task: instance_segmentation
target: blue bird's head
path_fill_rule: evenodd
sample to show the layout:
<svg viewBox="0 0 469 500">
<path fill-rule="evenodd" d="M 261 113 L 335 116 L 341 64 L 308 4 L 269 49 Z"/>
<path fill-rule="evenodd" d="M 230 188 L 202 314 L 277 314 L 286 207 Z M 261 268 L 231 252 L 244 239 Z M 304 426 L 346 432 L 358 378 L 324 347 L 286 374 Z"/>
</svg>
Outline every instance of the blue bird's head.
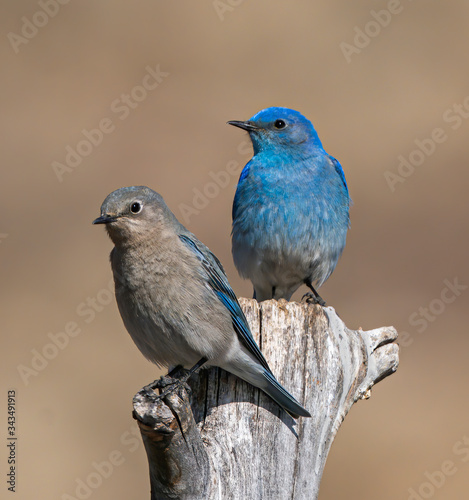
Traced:
<svg viewBox="0 0 469 500">
<path fill-rule="evenodd" d="M 260 111 L 247 121 L 229 121 L 228 124 L 241 128 L 249 132 L 253 145 L 254 154 L 264 151 L 285 150 L 285 149 L 297 152 L 311 150 L 317 148 L 322 149 L 322 144 L 311 122 L 307 119 L 299 112 L 291 109 L 280 107 L 271 107 Z"/>
</svg>

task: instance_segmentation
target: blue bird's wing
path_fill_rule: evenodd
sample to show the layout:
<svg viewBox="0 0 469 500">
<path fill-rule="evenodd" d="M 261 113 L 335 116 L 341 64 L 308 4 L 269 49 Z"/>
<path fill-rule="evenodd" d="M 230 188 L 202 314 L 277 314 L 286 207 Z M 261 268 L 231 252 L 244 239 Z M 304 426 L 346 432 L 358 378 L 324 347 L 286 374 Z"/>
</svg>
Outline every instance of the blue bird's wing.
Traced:
<svg viewBox="0 0 469 500">
<path fill-rule="evenodd" d="M 328 156 L 329 160 L 330 160 L 339 176 L 341 179 L 347 193 L 348 193 L 348 189 L 345 177 L 345 175 L 341 166 L 338 160 L 337 160 L 333 157 L 329 155 Z"/>
<path fill-rule="evenodd" d="M 193 239 L 186 235 L 180 235 L 179 237 L 182 241 L 198 258 L 207 274 L 209 287 L 217 294 L 218 298 L 228 310 L 230 313 L 233 325 L 240 341 L 264 368 L 270 373 L 272 372 L 253 337 L 244 314 L 234 293 L 229 283 L 225 272 L 222 265 L 215 255 L 204 245 L 200 242 Z"/>
<path fill-rule="evenodd" d="M 250 160 L 245 166 L 242 171 L 239 178 L 238 183 L 238 185 L 248 176 L 253 160 Z M 236 217 L 236 214 L 238 206 L 238 188 L 237 190 L 233 201 L 232 213 L 232 217 L 233 221 Z"/>
</svg>

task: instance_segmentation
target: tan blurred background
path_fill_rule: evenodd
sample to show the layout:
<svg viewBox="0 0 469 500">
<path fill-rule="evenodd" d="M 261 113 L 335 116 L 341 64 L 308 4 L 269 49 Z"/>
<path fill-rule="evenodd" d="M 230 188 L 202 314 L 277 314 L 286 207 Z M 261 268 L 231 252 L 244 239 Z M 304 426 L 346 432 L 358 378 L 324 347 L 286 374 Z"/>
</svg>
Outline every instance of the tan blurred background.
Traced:
<svg viewBox="0 0 469 500">
<path fill-rule="evenodd" d="M 1 497 L 6 496 L 6 389 L 16 389 L 18 440 L 17 495 L 18 499 L 107 499 L 150 498 L 145 451 L 132 434 L 131 399 L 137 390 L 160 373 L 139 354 L 125 330 L 107 287 L 111 277 L 108 254 L 112 247 L 102 227 L 91 225 L 106 194 L 119 187 L 144 183 L 160 192 L 178 217 L 222 260 L 237 295 L 251 296 L 251 285 L 238 277 L 230 253 L 231 206 L 239 172 L 251 155 L 246 134 L 224 124 L 229 119 L 247 119 L 265 106 L 280 105 L 298 109 L 313 121 L 327 151 L 342 162 L 354 203 L 346 250 L 336 270 L 320 293 L 352 329 L 394 325 L 403 335 L 400 370 L 374 388 L 371 400 L 355 404 L 335 440 L 325 471 L 319 499 L 463 499 L 469 489 L 469 426 L 467 313 L 469 276 L 467 261 L 468 230 L 469 90 L 468 42 L 469 4 L 463 0 L 449 2 L 349 0 L 300 2 L 222 0 L 218 2 L 107 1 L 56 3 L 24 1 L 2 3 L 0 52 L 2 57 L 1 110 L 2 163 L 0 244 L 1 268 L 1 353 L 0 436 Z M 108 128 L 97 146 L 79 146 L 84 155 L 76 168 L 65 165 L 67 146 L 76 149 L 86 132 L 101 126 Z M 72 335 L 63 349 L 46 347 L 67 328 Z M 159 85 L 145 94 L 140 85 L 157 83 L 146 74 L 160 65 Z M 399 154 L 421 165 L 398 172 Z M 424 141 L 428 154 L 416 153 L 418 140 L 429 139 L 434 133 L 441 143 Z M 34 350 L 45 350 L 51 359 L 33 364 Z M 459 292 L 445 292 L 445 280 L 461 284 Z M 113 472 L 95 469 L 112 457 Z M 210 198 L 194 200 L 205 189 Z M 387 182 L 385 172 L 401 176 Z M 223 187 L 212 186 L 214 174 Z M 93 485 L 88 491 L 80 481 Z"/>
</svg>

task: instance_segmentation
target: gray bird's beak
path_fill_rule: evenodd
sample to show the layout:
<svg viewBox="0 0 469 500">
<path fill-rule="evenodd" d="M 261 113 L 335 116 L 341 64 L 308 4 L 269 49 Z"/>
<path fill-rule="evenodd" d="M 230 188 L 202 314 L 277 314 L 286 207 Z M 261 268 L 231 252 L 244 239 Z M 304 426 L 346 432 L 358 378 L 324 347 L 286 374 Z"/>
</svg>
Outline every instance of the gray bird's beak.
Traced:
<svg viewBox="0 0 469 500">
<path fill-rule="evenodd" d="M 232 121 L 228 121 L 227 124 L 229 124 L 233 126 L 238 127 L 245 130 L 249 132 L 251 131 L 258 130 L 258 127 L 253 124 L 252 122 L 248 121 L 238 121 L 234 120 Z"/>
<path fill-rule="evenodd" d="M 93 225 L 98 224 L 105 224 L 109 223 L 114 222 L 117 220 L 117 217 L 108 215 L 104 215 L 95 219 L 92 223 Z"/>
</svg>

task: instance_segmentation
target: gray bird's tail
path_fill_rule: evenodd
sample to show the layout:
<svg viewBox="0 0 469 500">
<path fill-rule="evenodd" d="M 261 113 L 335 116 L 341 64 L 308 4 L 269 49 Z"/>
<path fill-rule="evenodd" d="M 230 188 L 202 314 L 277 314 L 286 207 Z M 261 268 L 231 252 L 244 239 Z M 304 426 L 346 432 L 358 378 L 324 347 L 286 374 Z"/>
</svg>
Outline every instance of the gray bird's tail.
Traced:
<svg viewBox="0 0 469 500">
<path fill-rule="evenodd" d="M 295 419 L 301 416 L 306 417 L 311 417 L 311 414 L 304 408 L 298 402 L 289 392 L 284 389 L 270 372 L 265 369 L 263 373 L 266 383 L 258 386 L 290 415 Z"/>
</svg>

